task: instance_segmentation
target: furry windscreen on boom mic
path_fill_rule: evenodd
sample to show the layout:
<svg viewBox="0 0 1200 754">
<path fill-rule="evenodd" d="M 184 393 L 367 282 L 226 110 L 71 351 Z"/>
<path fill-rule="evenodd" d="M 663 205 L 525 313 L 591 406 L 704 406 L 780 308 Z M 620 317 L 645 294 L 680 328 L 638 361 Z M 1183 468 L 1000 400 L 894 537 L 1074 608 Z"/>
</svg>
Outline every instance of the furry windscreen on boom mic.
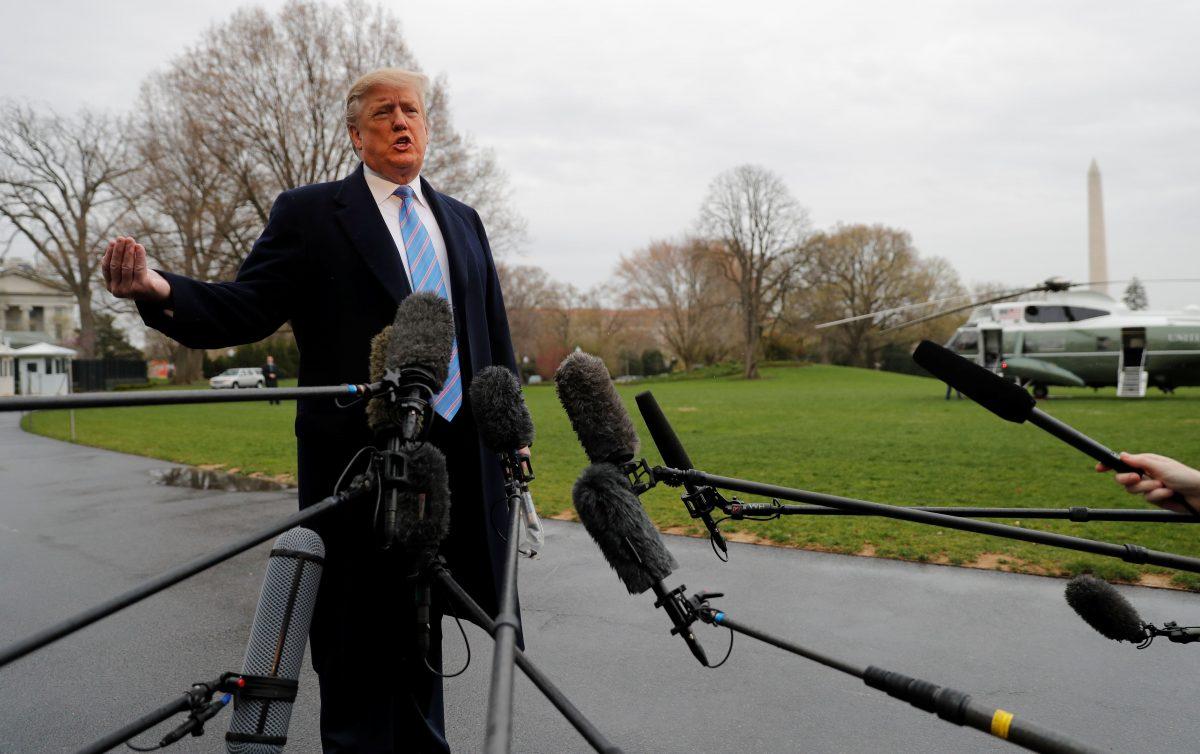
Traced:
<svg viewBox="0 0 1200 754">
<path fill-rule="evenodd" d="M 446 300 L 429 291 L 410 294 L 398 306 L 394 322 L 372 339 L 370 359 L 370 380 L 377 381 L 383 379 L 386 371 L 417 368 L 429 373 L 429 387 L 435 395 L 446 380 L 455 332 L 452 312 Z M 373 432 L 400 423 L 392 410 L 395 405 L 384 396 L 370 399 L 367 409 L 368 422 Z"/>
<path fill-rule="evenodd" d="M 520 385 L 515 375 L 507 368 L 500 366 L 490 366 L 480 371 L 474 378 L 470 387 L 471 409 L 485 447 L 497 453 L 506 453 L 532 445 L 534 438 L 534 427 L 531 417 L 524 401 Z"/>
<path fill-rule="evenodd" d="M 666 577 L 679 566 L 663 543 L 660 535 L 652 524 L 639 500 L 633 493 L 627 477 L 616 467 L 608 463 L 597 463 L 586 468 L 575 483 L 572 493 L 574 505 L 580 519 L 608 562 L 631 594 L 641 594 Z"/>
<path fill-rule="evenodd" d="M 406 551 L 420 567 L 428 566 L 436 557 L 440 545 L 447 535 L 450 524 L 450 495 L 445 457 L 439 449 L 428 443 L 419 443 L 406 454 L 405 484 L 399 492 L 400 498 L 397 514 L 397 530 L 402 533 L 402 543 Z"/>
<path fill-rule="evenodd" d="M 972 361 L 930 341 L 924 339 L 914 351 L 913 358 L 916 363 L 953 388 L 1007 421 L 1021 423 L 1027 420 L 1036 406 L 1036 399 L 1014 382 L 1006 379 Z"/>
<path fill-rule="evenodd" d="M 600 358 L 581 352 L 575 352 L 568 356 L 559 366 L 555 376 L 557 394 L 591 463 L 605 462 L 619 464 L 630 460 L 638 453 L 639 441 L 631 419 L 615 390 L 607 369 Z"/>
<path fill-rule="evenodd" d="M 1136 609 L 1108 583 L 1085 573 L 1074 578 L 1065 587 L 1066 600 L 1079 616 L 1098 632 L 1110 640 L 1140 643 L 1147 639 L 1148 633 Z"/>
</svg>

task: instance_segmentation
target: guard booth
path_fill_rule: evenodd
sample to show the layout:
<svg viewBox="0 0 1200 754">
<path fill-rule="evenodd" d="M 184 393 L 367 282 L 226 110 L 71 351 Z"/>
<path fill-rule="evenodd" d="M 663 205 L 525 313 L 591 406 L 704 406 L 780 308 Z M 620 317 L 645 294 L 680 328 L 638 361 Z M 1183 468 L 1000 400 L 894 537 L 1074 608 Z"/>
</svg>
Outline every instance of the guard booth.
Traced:
<svg viewBox="0 0 1200 754">
<path fill-rule="evenodd" d="M 71 393 L 71 373 L 70 364 L 77 352 L 72 349 L 41 342 L 14 351 L 16 393 L 23 395 L 65 395 Z"/>
<path fill-rule="evenodd" d="M 1121 332 L 1122 346 L 1119 359 L 1117 387 L 1117 397 L 1145 397 L 1148 382 L 1146 346 L 1146 332 L 1144 326 L 1136 328 L 1122 328 Z"/>
<path fill-rule="evenodd" d="M 15 381 L 14 377 L 15 371 L 14 356 L 15 350 L 4 343 L 0 343 L 0 396 L 11 396 L 15 395 Z"/>
</svg>

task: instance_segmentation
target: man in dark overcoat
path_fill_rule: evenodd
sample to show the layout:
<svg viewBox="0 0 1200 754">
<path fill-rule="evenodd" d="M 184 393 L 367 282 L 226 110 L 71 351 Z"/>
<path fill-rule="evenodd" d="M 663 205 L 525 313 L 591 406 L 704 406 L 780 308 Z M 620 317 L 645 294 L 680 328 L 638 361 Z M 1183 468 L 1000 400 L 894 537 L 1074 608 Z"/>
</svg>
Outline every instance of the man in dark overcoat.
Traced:
<svg viewBox="0 0 1200 754">
<path fill-rule="evenodd" d="M 398 303 L 415 290 L 430 290 L 449 299 L 454 314 L 457 362 L 438 401 L 430 437 L 446 454 L 452 495 L 451 532 L 442 548 L 456 577 L 493 616 L 498 602 L 505 519 L 500 465 L 481 445 L 468 403 L 471 377 L 490 364 L 517 370 L 498 278 L 483 223 L 474 209 L 435 190 L 420 174 L 428 141 L 424 95 L 429 82 L 422 74 L 385 68 L 363 76 L 350 89 L 345 106 L 348 135 L 363 164 L 343 180 L 291 189 L 278 195 L 265 228 L 232 282 L 207 283 L 147 267 L 145 248 L 127 236 L 110 242 L 101 268 L 108 288 L 117 297 L 134 299 L 146 324 L 191 348 L 223 348 L 262 340 L 290 321 L 300 350 L 299 386 L 368 382 L 370 340 L 394 319 Z M 311 633 L 311 654 L 320 679 L 322 740 L 325 754 L 445 751 L 441 682 L 411 650 L 415 631 L 412 590 L 399 557 L 373 545 L 373 500 L 336 511 L 315 526 L 326 542 L 327 560 Z M 356 451 L 376 441 L 368 430 L 362 405 L 343 410 L 330 399 L 300 400 L 295 421 L 301 508 L 327 497 Z M 440 615 L 435 617 L 431 665 L 440 669 Z"/>
</svg>

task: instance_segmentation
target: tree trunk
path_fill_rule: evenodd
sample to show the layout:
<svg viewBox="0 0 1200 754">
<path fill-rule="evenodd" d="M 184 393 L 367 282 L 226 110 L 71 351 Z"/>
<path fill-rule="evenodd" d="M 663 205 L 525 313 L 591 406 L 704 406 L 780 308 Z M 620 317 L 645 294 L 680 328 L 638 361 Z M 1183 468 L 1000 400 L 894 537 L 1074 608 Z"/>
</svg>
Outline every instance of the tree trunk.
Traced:
<svg viewBox="0 0 1200 754">
<path fill-rule="evenodd" d="M 759 336 L 755 313 L 752 307 L 747 307 L 747 312 L 745 316 L 744 329 L 745 340 L 744 345 L 744 379 L 757 379 L 759 375 L 757 365 L 757 347 L 759 340 Z"/>
<path fill-rule="evenodd" d="M 79 352 L 79 358 L 90 359 L 95 358 L 96 336 L 96 322 L 92 306 L 91 293 L 90 289 L 86 288 L 76 292 L 76 296 L 80 315 L 80 322 L 77 345 Z"/>
<path fill-rule="evenodd" d="M 171 382 L 177 385 L 185 385 L 200 380 L 203 376 L 202 370 L 204 351 L 192 349 L 176 344 L 172 353 L 175 370 Z"/>
</svg>

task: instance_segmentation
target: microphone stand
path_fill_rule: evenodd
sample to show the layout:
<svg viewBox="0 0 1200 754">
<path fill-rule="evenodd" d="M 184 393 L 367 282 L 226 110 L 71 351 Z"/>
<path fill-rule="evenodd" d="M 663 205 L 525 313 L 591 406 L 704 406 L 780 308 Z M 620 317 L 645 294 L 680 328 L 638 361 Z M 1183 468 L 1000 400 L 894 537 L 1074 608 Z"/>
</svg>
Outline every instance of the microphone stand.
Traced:
<svg viewBox="0 0 1200 754">
<path fill-rule="evenodd" d="M 335 398 L 350 397 L 362 400 L 389 392 L 395 387 L 385 380 L 368 384 L 349 384 L 334 386 L 233 390 L 154 390 L 113 393 L 81 393 L 63 396 L 21 396 L 0 398 L 0 412 L 64 409 L 118 407 L 212 403 L 227 403 L 331 397 Z"/>
<path fill-rule="evenodd" d="M 702 593 L 690 599 L 699 620 L 712 625 L 721 626 L 860 679 L 867 685 L 957 725 L 971 727 L 1032 751 L 1050 754 L 1097 754 L 1103 750 L 1075 741 L 1057 732 L 1018 717 L 1008 711 L 977 703 L 966 693 L 872 665 L 865 668 L 815 651 L 771 635 L 730 618 L 727 614 L 708 605 L 707 599 L 722 595 Z"/>
<path fill-rule="evenodd" d="M 187 563 L 165 572 L 123 593 L 67 619 L 16 642 L 0 650 L 0 668 L 50 643 L 77 631 L 97 621 L 235 556 L 281 533 L 324 514 L 331 510 L 375 490 L 374 475 L 362 474 L 353 478 L 348 489 L 329 497 L 290 516 Z"/>
<path fill-rule="evenodd" d="M 1075 506 L 1063 509 L 1051 508 L 1002 508 L 943 506 L 896 506 L 911 510 L 917 510 L 964 518 L 1063 519 L 1078 523 L 1119 521 L 1191 524 L 1200 523 L 1200 519 L 1193 515 L 1151 510 L 1094 508 Z M 843 516 L 878 515 L 859 511 L 842 510 L 815 505 L 783 505 L 776 503 L 748 503 L 735 498 L 727 501 L 718 494 L 719 501 L 713 505 L 734 520 L 768 520 L 787 515 Z"/>
<path fill-rule="evenodd" d="M 594 750 L 603 754 L 621 754 L 621 749 L 609 741 L 532 662 L 520 649 L 515 649 L 513 657 L 515 663 L 551 703 L 582 736 Z M 431 566 L 431 575 L 441 587 L 457 604 L 466 613 L 465 617 L 495 636 L 499 627 L 456 581 L 446 567 L 443 559 L 439 558 Z"/>
<path fill-rule="evenodd" d="M 721 626 L 863 680 L 865 684 L 957 725 L 972 727 L 1033 751 L 1049 754 L 1099 754 L 1102 750 L 1074 741 L 1059 733 L 1016 717 L 1010 712 L 974 702 L 968 694 L 871 665 L 865 668 L 815 651 L 777 637 L 734 620 L 726 613 L 710 606 L 709 600 L 725 596 L 720 593 L 701 592 L 689 597 L 681 587 L 673 592 L 685 626 L 700 621 L 717 626 Z"/>
<path fill-rule="evenodd" d="M 1134 544 L 1115 544 L 1071 536 L 1033 530 L 986 521 L 973 520 L 915 508 L 884 504 L 710 474 L 702 471 L 655 467 L 650 472 L 651 482 L 660 481 L 673 486 L 687 483 L 812 504 L 865 515 L 875 515 L 1046 545 L 1116 558 L 1135 564 L 1149 564 L 1186 571 L 1200 573 L 1200 559 L 1148 549 Z"/>
<path fill-rule="evenodd" d="M 227 672 L 216 680 L 195 684 L 181 696 L 80 750 L 80 754 L 98 754 L 109 750 L 181 712 L 190 712 L 186 721 L 164 736 L 156 748 L 163 748 L 178 741 L 188 734 L 197 737 L 204 734 L 204 724 L 222 710 L 245 683 L 237 673 Z M 216 701 L 212 701 L 213 695 L 220 692 L 225 695 Z"/>
<path fill-rule="evenodd" d="M 509 514 L 504 571 L 499 609 L 493 633 L 495 643 L 484 749 L 489 754 L 505 754 L 511 747 L 513 707 L 514 664 L 516 659 L 516 640 L 519 624 L 516 612 L 516 600 L 522 504 L 529 482 L 534 479 L 530 456 L 514 451 L 500 455 L 505 476 L 505 490 Z"/>
</svg>

